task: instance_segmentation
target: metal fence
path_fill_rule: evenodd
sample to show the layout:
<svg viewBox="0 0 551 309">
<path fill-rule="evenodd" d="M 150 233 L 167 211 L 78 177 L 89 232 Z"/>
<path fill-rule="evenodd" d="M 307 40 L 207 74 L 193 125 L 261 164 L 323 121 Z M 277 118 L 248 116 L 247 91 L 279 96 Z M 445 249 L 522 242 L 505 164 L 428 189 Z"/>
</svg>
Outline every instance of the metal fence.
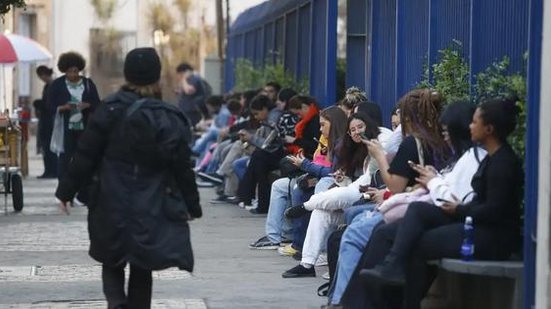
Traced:
<svg viewBox="0 0 551 309">
<path fill-rule="evenodd" d="M 359 86 L 365 89 L 370 99 L 380 104 L 383 110 L 385 120 L 389 121 L 390 113 L 399 98 L 421 81 L 424 69 L 438 61 L 438 51 L 449 47 L 454 39 L 463 43 L 463 55 L 469 63 L 471 77 L 483 70 L 494 61 L 500 60 L 507 55 L 511 60 L 510 71 L 524 70 L 523 54 L 528 50 L 529 1 L 523 0 L 373 0 L 348 0 L 347 37 L 347 86 Z"/>
<path fill-rule="evenodd" d="M 266 61 L 275 63 L 278 59 L 282 61 L 285 68 L 294 74 L 298 80 L 305 77 L 309 80 L 310 94 L 318 100 L 321 106 L 328 106 L 335 103 L 336 74 L 336 36 L 337 14 L 337 1 L 329 0 L 279 0 L 265 2 L 242 13 L 236 20 L 230 28 L 226 50 L 225 73 L 225 91 L 231 90 L 235 83 L 235 71 L 236 61 L 241 58 L 249 59 L 256 66 L 260 66 Z"/>
</svg>

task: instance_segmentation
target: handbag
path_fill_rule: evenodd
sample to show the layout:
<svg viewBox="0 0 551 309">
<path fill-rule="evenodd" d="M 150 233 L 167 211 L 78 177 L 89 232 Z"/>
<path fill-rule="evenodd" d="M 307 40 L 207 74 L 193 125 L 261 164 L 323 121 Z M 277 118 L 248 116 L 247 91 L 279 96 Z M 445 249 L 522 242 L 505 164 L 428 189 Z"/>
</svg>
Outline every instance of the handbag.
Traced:
<svg viewBox="0 0 551 309">
<path fill-rule="evenodd" d="M 281 176 L 285 177 L 294 178 L 301 176 L 305 172 L 291 162 L 287 157 L 283 157 L 279 162 L 279 167 L 281 174 Z"/>
<path fill-rule="evenodd" d="M 298 177 L 296 180 L 297 185 L 301 190 L 306 191 L 314 189 L 318 181 L 318 178 L 309 174 L 306 173 Z"/>
<path fill-rule="evenodd" d="M 64 153 L 64 117 L 58 110 L 55 116 L 54 123 L 51 140 L 50 145 L 50 151 L 54 153 L 59 156 L 62 153 Z"/>
</svg>

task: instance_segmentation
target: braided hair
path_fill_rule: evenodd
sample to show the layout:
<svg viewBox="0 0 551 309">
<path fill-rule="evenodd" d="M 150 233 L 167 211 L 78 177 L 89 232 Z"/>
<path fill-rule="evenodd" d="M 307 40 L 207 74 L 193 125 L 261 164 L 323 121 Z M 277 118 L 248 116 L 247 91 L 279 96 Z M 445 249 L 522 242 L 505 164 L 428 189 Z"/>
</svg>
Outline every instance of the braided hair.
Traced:
<svg viewBox="0 0 551 309">
<path fill-rule="evenodd" d="M 447 160 L 450 151 L 443 139 L 441 132 L 441 126 L 439 122 L 439 117 L 443 107 L 443 97 L 437 92 L 427 88 L 416 89 L 409 92 L 401 98 L 399 102 L 402 130 L 404 136 L 410 135 L 420 140 L 424 150 L 428 150 L 432 156 L 436 167 L 441 168 Z"/>
</svg>

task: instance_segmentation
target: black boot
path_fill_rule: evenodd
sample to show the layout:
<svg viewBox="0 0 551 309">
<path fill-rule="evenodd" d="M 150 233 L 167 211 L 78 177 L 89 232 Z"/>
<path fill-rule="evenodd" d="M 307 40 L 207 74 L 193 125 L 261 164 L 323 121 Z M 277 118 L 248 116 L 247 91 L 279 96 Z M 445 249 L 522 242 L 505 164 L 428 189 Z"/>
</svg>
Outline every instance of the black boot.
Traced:
<svg viewBox="0 0 551 309">
<path fill-rule="evenodd" d="M 399 258 L 394 254 L 390 253 L 381 264 L 376 265 L 374 268 L 368 269 L 362 269 L 360 272 L 360 278 L 364 279 L 367 283 L 377 283 L 382 285 L 401 286 L 405 285 L 405 265 L 403 260 Z"/>
</svg>

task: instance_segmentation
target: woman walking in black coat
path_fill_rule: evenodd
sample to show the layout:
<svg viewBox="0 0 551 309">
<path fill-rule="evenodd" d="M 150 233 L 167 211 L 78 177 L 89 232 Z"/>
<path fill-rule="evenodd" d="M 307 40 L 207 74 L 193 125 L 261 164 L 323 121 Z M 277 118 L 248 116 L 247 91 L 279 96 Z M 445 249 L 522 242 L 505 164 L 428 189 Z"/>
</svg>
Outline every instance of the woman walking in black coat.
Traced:
<svg viewBox="0 0 551 309">
<path fill-rule="evenodd" d="M 190 151 L 188 146 L 190 129 L 189 123 L 178 109 L 160 100 L 160 88 L 159 83 L 161 64 L 157 54 L 153 48 L 138 48 L 128 54 L 125 61 L 124 72 L 127 83 L 120 91 L 109 97 L 94 113 L 65 175 L 57 188 L 56 197 L 62 201 L 61 208 L 68 213 L 67 204 L 90 180 L 94 179 L 90 194 L 88 222 L 91 257 L 103 264 L 102 272 L 103 290 L 108 302 L 108 308 L 150 308 L 152 284 L 152 270 L 159 270 L 171 267 L 192 271 L 194 264 L 187 221 L 202 216 L 195 179 L 190 163 Z M 124 288 L 124 267 L 130 263 L 130 272 L 127 295 Z"/>
</svg>

